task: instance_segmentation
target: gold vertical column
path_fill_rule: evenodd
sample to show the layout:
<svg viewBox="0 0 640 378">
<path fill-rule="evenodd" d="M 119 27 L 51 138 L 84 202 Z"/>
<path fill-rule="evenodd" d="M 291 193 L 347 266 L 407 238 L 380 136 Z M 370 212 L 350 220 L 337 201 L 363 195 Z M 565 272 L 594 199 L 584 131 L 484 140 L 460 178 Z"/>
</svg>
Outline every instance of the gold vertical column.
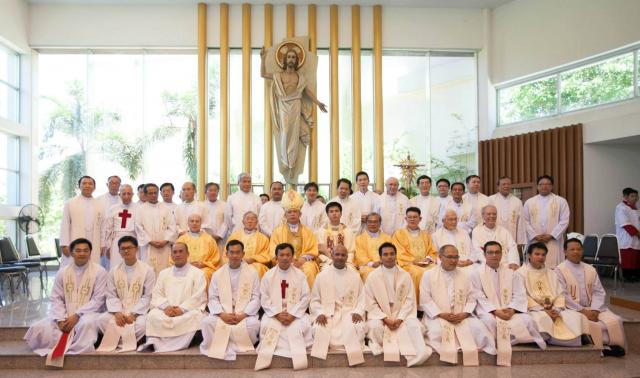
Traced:
<svg viewBox="0 0 640 378">
<path fill-rule="evenodd" d="M 197 173 L 197 187 L 200 188 L 198 199 L 203 201 L 205 194 L 203 188 L 207 179 L 207 124 L 208 116 L 207 97 L 208 93 L 207 86 L 207 57 L 208 53 L 207 48 L 207 3 L 199 3 L 198 6 L 198 112 L 197 135 L 197 149 L 198 153 L 197 164 L 198 168 Z"/>
<path fill-rule="evenodd" d="M 338 6 L 334 4 L 330 6 L 330 99 L 331 103 L 329 111 L 330 111 L 331 156 L 331 185 L 332 195 L 336 195 L 335 184 L 339 178 L 340 170 L 339 133 L 339 94 L 338 87 L 339 83 L 338 70 L 338 56 L 339 52 L 338 45 Z"/>
<path fill-rule="evenodd" d="M 361 63 L 360 18 L 360 5 L 352 5 L 352 74 L 353 114 L 353 162 L 354 173 L 362 170 L 362 121 L 361 98 Z"/>
<path fill-rule="evenodd" d="M 313 106 L 312 117 L 314 126 L 311 130 L 311 137 L 309 147 L 309 181 L 317 182 L 318 178 L 318 161 L 317 138 L 317 107 Z M 308 21 L 309 51 L 316 54 L 317 50 L 316 18 L 316 7 L 313 3 L 308 6 Z M 314 92 L 317 94 L 317 87 Z"/>
<path fill-rule="evenodd" d="M 287 4 L 286 7 L 286 34 L 287 38 L 291 38 L 295 36 L 295 5 L 293 4 Z"/>
<path fill-rule="evenodd" d="M 377 190 L 383 190 L 384 186 L 384 165 L 383 126 L 383 109 L 382 86 L 382 8 L 379 4 L 373 7 L 374 45 L 374 126 L 375 130 L 374 135 L 374 157 L 375 163 L 374 167 L 375 175 L 375 186 Z"/>
<path fill-rule="evenodd" d="M 270 81 L 264 79 L 264 141 L 265 145 L 264 150 L 264 192 L 268 194 L 273 178 L 273 152 L 272 121 L 270 107 Z M 264 44 L 265 48 L 271 47 L 273 43 L 273 6 L 270 4 L 264 4 Z"/>
<path fill-rule="evenodd" d="M 243 2 L 242 7 L 242 99 L 243 151 L 243 171 L 251 174 L 251 113 L 251 5 Z"/>
<path fill-rule="evenodd" d="M 229 126 L 229 102 L 228 102 L 229 88 L 229 5 L 221 2 L 220 7 L 220 172 L 221 198 L 226 199 L 228 194 L 229 184 Z"/>
</svg>

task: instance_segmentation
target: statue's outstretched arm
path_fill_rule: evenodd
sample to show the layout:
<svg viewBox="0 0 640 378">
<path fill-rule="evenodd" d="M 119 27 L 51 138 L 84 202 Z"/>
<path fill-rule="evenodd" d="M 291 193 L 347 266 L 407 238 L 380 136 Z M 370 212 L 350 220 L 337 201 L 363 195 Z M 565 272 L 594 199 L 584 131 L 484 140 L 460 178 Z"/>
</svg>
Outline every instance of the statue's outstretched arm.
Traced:
<svg viewBox="0 0 640 378">
<path fill-rule="evenodd" d="M 260 52 L 261 62 L 261 77 L 265 79 L 273 79 L 273 74 L 267 73 L 266 68 L 265 62 L 266 54 L 266 50 L 263 46 Z"/>
<path fill-rule="evenodd" d="M 315 104 L 319 107 L 322 112 L 327 113 L 327 106 L 323 103 L 322 103 L 318 100 L 313 92 L 309 87 L 305 87 L 305 88 L 304 92 L 309 99 Z"/>
</svg>

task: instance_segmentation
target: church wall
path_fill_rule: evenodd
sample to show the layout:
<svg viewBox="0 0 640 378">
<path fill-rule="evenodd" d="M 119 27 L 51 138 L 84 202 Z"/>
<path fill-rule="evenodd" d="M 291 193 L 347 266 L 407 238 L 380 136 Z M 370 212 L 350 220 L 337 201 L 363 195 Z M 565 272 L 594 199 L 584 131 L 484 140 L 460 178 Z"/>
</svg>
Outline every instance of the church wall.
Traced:
<svg viewBox="0 0 640 378">
<path fill-rule="evenodd" d="M 638 14 L 640 14 L 640 2 L 633 0 L 538 0 L 534 1 L 516 0 L 491 10 L 491 40 L 492 45 L 490 74 L 493 82 L 497 84 L 575 61 L 621 47 L 640 40 L 640 29 L 638 25 Z"/>
<path fill-rule="evenodd" d="M 24 1 L 18 0 L 3 0 L 0 4 L 0 42 L 5 44 L 21 53 L 28 53 L 29 49 L 28 38 L 28 9 Z"/>
<path fill-rule="evenodd" d="M 197 40 L 196 20 L 197 12 L 196 6 L 146 5 L 91 5 L 29 4 L 31 22 L 29 42 L 34 47 L 182 47 L 195 48 Z M 424 48 L 451 49 L 481 49 L 483 45 L 483 14 L 481 9 L 463 9 L 383 7 L 383 48 L 416 49 Z M 348 49 L 351 45 L 351 6 L 340 6 L 339 11 L 339 46 Z M 361 28 L 362 48 L 373 48 L 373 7 L 362 6 L 361 11 Z M 329 48 L 329 6 L 317 6 L 318 48 Z M 231 47 L 241 47 L 241 5 L 230 5 L 229 35 Z M 251 9 L 252 46 L 259 47 L 263 44 L 263 5 L 253 5 Z M 208 43 L 210 47 L 219 47 L 219 5 L 211 4 L 208 8 Z M 280 41 L 285 35 L 286 6 L 277 4 L 274 8 L 274 42 Z M 307 35 L 307 5 L 296 5 L 296 35 Z"/>
<path fill-rule="evenodd" d="M 614 208 L 621 200 L 621 192 L 624 187 L 632 187 L 640 190 L 640 178 L 638 166 L 640 159 L 640 144 L 584 144 L 584 194 L 585 234 L 595 233 L 601 235 L 607 233 L 615 233 L 614 216 Z"/>
</svg>

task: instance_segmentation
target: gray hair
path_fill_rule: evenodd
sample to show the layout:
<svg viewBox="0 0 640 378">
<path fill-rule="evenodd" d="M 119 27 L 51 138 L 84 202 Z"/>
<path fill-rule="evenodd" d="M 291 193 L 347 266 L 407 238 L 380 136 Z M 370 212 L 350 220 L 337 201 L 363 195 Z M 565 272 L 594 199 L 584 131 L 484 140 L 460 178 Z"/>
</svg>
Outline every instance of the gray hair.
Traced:
<svg viewBox="0 0 640 378">
<path fill-rule="evenodd" d="M 492 204 L 488 204 L 488 205 L 483 206 L 481 210 L 481 214 L 484 215 L 486 210 L 489 208 L 494 208 L 497 212 L 497 208 L 496 206 Z"/>
<path fill-rule="evenodd" d="M 245 172 L 241 173 L 240 173 L 237 180 L 237 184 L 239 184 L 242 179 L 246 177 L 249 177 L 247 178 L 251 179 L 251 175 L 249 173 Z"/>
</svg>

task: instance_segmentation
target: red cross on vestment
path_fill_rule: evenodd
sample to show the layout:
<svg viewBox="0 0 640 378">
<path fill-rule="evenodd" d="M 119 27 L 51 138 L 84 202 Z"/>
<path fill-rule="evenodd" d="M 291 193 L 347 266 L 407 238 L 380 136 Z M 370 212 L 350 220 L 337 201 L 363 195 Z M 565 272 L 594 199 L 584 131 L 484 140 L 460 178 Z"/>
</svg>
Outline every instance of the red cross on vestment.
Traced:
<svg viewBox="0 0 640 378">
<path fill-rule="evenodd" d="M 132 214 L 127 211 L 129 210 L 125 209 L 122 212 L 118 213 L 118 216 L 121 217 L 121 228 L 126 228 L 127 220 L 127 219 L 132 217 Z"/>
<path fill-rule="evenodd" d="M 286 299 L 286 290 L 289 286 L 289 285 L 286 280 L 282 280 L 280 285 L 281 287 L 281 289 L 282 299 Z"/>
</svg>

